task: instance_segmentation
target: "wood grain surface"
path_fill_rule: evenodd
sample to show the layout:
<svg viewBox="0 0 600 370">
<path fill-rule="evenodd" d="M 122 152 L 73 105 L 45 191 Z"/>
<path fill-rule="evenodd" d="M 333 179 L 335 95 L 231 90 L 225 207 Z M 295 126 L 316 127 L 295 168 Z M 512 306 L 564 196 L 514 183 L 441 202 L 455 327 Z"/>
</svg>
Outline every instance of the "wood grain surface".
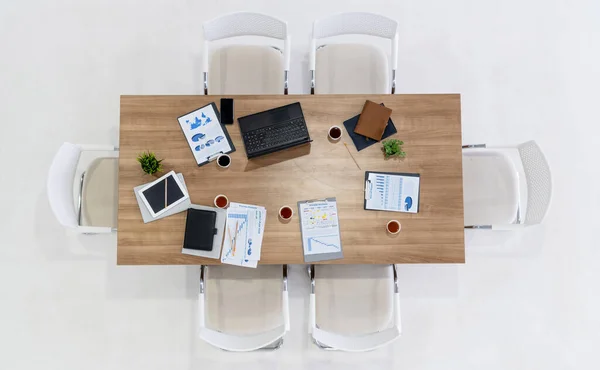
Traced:
<svg viewBox="0 0 600 370">
<path fill-rule="evenodd" d="M 336 196 L 338 208 L 344 259 L 326 263 L 363 264 L 411 263 L 464 263 L 464 248 L 460 94 L 441 95 L 340 95 L 234 96 L 235 118 L 295 102 L 301 103 L 313 144 L 247 160 L 237 121 L 226 127 L 237 150 L 231 154 L 232 164 L 228 169 L 220 169 L 214 162 L 198 168 L 177 121 L 177 117 L 212 102 L 219 104 L 221 96 L 121 96 L 120 119 L 119 194 L 117 263 L 125 265 L 180 264 L 218 264 L 220 261 L 181 254 L 186 212 L 144 225 L 133 190 L 135 186 L 152 181 L 154 177 L 144 174 L 136 160 L 137 154 L 149 149 L 163 159 L 164 170 L 182 172 L 193 204 L 212 205 L 216 194 L 226 194 L 231 201 L 265 206 L 268 211 L 260 264 L 299 264 L 304 263 L 296 201 Z M 399 132 L 391 137 L 403 140 L 407 157 L 403 159 L 384 159 L 380 142 L 358 153 L 345 128 L 340 142 L 330 142 L 327 136 L 328 128 L 360 113 L 366 99 L 383 103 L 393 111 L 392 118 Z M 378 171 L 420 173 L 421 177 L 420 212 L 416 214 L 364 210 L 364 175 L 366 170 Z M 296 211 L 290 223 L 282 223 L 276 214 L 282 205 L 290 205 Z M 384 228 L 390 219 L 398 219 L 402 225 L 402 231 L 397 236 L 389 236 Z"/>
</svg>

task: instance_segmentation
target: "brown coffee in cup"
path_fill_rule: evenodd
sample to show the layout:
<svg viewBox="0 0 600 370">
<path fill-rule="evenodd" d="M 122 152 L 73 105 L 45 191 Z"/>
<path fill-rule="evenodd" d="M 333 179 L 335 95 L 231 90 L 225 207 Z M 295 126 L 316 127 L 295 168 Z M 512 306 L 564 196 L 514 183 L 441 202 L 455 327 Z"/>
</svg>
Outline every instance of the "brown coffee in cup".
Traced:
<svg viewBox="0 0 600 370">
<path fill-rule="evenodd" d="M 224 195 L 220 194 L 215 197 L 214 202 L 215 206 L 219 208 L 224 208 L 228 206 L 229 202 L 228 198 Z"/>
<path fill-rule="evenodd" d="M 282 206 L 279 211 L 279 215 L 283 220 L 287 220 L 291 218 L 293 215 L 293 210 L 288 206 Z"/>
<path fill-rule="evenodd" d="M 386 227 L 387 231 L 391 234 L 397 234 L 400 232 L 401 228 L 401 224 L 396 220 L 391 220 L 387 223 Z"/>
</svg>

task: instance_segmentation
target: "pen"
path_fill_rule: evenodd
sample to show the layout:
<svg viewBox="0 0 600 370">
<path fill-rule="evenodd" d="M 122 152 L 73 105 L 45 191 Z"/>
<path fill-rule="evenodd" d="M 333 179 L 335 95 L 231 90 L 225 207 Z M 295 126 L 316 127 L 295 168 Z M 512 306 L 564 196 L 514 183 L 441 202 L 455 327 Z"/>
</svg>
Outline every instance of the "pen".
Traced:
<svg viewBox="0 0 600 370">
<path fill-rule="evenodd" d="M 231 228 L 227 227 L 227 231 L 230 242 L 229 245 L 230 249 L 233 245 L 233 239 L 231 235 L 230 229 Z"/>
<path fill-rule="evenodd" d="M 345 147 L 355 164 L 359 170 L 362 170 L 354 157 L 350 151 L 347 144 L 344 142 Z"/>
<path fill-rule="evenodd" d="M 165 204 L 164 208 L 168 207 L 167 206 L 167 192 L 168 178 L 165 178 Z"/>
</svg>

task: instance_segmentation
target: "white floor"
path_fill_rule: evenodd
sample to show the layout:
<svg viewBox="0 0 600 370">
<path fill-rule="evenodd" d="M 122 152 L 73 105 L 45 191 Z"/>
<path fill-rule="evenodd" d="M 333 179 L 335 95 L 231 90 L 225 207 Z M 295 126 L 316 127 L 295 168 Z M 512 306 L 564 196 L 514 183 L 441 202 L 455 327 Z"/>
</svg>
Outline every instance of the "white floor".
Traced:
<svg viewBox="0 0 600 370">
<path fill-rule="evenodd" d="M 599 199 L 598 130 L 600 5 L 593 1 L 440 1 L 306 1 L 287 4 L 275 0 L 245 1 L 154 0 L 150 1 L 2 1 L 0 5 L 0 151 L 3 161 L 0 191 L 0 369 L 225 369 L 230 368 L 265 369 L 596 369 L 600 334 L 598 289 L 600 250 L 597 236 Z M 467 234 L 467 261 L 466 265 L 404 266 L 400 270 L 405 335 L 391 347 L 366 354 L 346 354 L 317 351 L 306 339 L 307 281 L 299 265 L 291 267 L 292 330 L 283 348 L 275 353 L 232 354 L 212 349 L 195 338 L 194 330 L 198 269 L 193 267 L 116 267 L 116 236 L 77 236 L 63 230 L 52 216 L 45 193 L 45 178 L 53 153 L 63 141 L 86 143 L 118 143 L 120 94 L 198 94 L 201 90 L 201 23 L 222 13 L 240 10 L 263 11 L 288 20 L 293 39 L 291 93 L 307 93 L 307 49 L 312 20 L 340 11 L 367 10 L 386 14 L 400 21 L 399 93 L 460 92 L 463 97 L 463 142 L 504 144 L 536 139 L 545 151 L 553 171 L 554 198 L 544 225 L 512 234 Z"/>
</svg>

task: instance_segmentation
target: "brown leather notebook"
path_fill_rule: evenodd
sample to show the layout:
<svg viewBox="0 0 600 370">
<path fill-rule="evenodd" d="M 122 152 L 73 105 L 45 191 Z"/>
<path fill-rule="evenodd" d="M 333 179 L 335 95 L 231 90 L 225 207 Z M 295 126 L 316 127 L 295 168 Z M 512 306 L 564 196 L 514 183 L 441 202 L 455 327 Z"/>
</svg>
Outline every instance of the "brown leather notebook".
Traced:
<svg viewBox="0 0 600 370">
<path fill-rule="evenodd" d="M 359 117 L 358 122 L 353 132 L 378 141 L 381 140 L 389 119 L 391 115 L 392 111 L 391 109 L 368 100 L 367 100 Z"/>
</svg>

